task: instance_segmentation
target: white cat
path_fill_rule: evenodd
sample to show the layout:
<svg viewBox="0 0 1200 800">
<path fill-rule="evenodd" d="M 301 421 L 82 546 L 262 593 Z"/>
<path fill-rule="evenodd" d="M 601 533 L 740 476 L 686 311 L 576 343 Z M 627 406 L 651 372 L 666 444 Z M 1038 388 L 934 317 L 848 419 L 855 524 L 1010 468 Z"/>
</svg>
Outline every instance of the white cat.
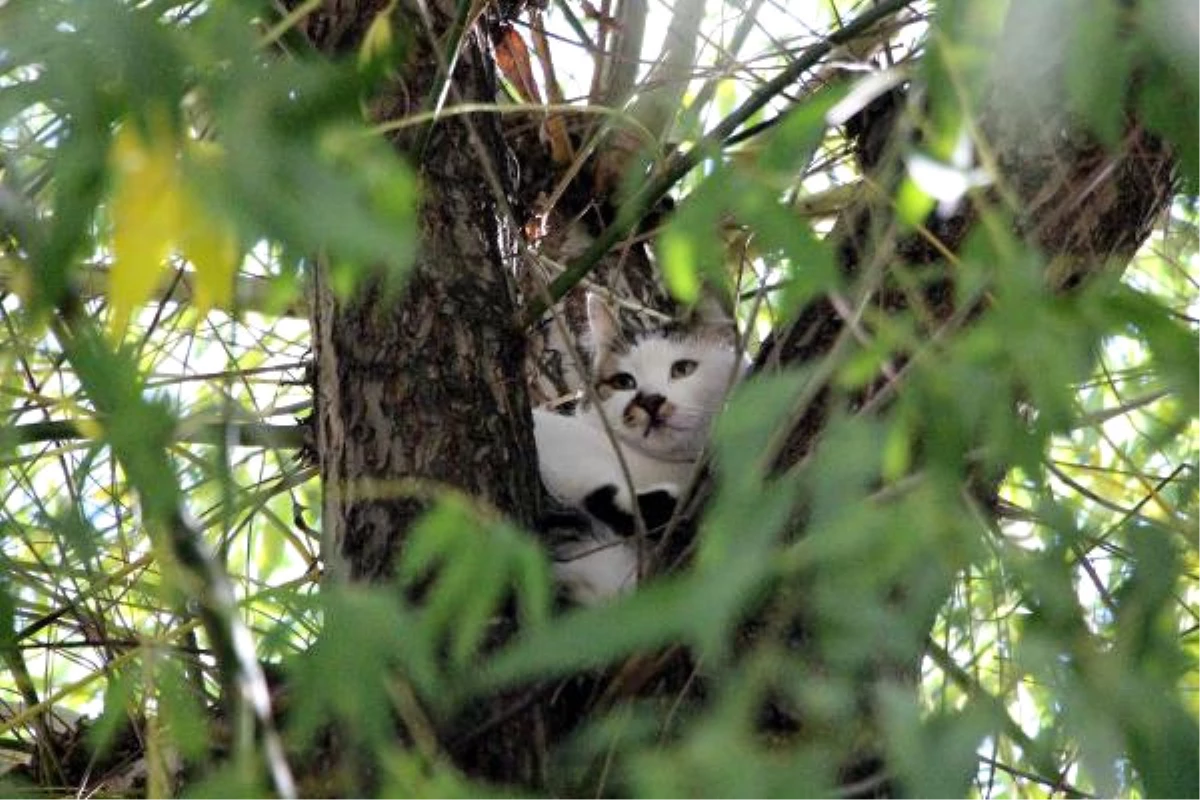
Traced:
<svg viewBox="0 0 1200 800">
<path fill-rule="evenodd" d="M 555 577 L 577 603 L 592 604 L 634 587 L 641 572 L 635 518 L 635 502 L 649 530 L 666 524 L 707 443 L 710 427 L 732 383 L 745 371 L 746 362 L 733 345 L 732 322 L 714 307 L 706 309 L 708 317 L 688 331 L 648 333 L 629 343 L 621 342 L 618 325 L 607 305 L 596 296 L 588 296 L 588 319 L 593 353 L 594 403 L 587 400 L 574 414 L 565 415 L 538 408 L 533 413 L 541 479 L 548 492 L 563 505 L 586 513 L 592 522 L 589 535 L 555 545 Z"/>
</svg>

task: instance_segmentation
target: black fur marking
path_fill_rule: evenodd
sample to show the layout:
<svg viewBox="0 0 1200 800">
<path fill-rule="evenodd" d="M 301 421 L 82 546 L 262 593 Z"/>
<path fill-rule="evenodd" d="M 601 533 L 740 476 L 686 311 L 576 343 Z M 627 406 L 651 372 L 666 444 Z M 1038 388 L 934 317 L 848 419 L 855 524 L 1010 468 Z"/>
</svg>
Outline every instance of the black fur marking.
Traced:
<svg viewBox="0 0 1200 800">
<path fill-rule="evenodd" d="M 626 537 L 633 535 L 636 529 L 635 521 L 631 514 L 627 513 L 616 505 L 615 500 L 618 488 L 615 484 L 607 484 L 593 491 L 584 498 L 584 506 L 588 513 L 606 525 L 619 535 Z"/>
<path fill-rule="evenodd" d="M 576 539 L 581 538 L 592 533 L 591 523 L 582 513 L 569 509 L 546 511 L 535 522 L 534 527 L 540 534 L 566 539 Z"/>
<path fill-rule="evenodd" d="M 636 521 L 633 515 L 618 507 L 615 501 L 618 488 L 613 484 L 608 484 L 597 489 L 585 497 L 584 504 L 586 511 L 607 526 L 617 535 L 628 538 L 636 535 Z M 678 498 L 666 490 L 656 490 L 637 495 L 638 507 L 648 532 L 654 533 L 665 527 L 673 516 Z"/>
<path fill-rule="evenodd" d="M 678 497 L 665 490 L 661 489 L 637 495 L 637 500 L 639 509 L 648 531 L 653 533 L 666 527 L 675 513 Z"/>
</svg>

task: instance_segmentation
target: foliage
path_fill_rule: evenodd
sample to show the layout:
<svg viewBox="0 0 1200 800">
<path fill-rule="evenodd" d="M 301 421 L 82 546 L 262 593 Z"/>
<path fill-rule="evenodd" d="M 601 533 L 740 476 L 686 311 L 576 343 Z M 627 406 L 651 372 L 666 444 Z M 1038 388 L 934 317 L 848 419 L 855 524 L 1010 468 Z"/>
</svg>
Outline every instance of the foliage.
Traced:
<svg viewBox="0 0 1200 800">
<path fill-rule="evenodd" d="M 64 785 L 88 791 L 212 794 L 274 790 L 261 742 L 218 705 L 226 665 L 209 616 L 226 575 L 260 661 L 282 667 L 290 682 L 284 732 L 293 766 L 338 722 L 356 756 L 338 769 L 373 774 L 377 793 L 443 796 L 514 791 L 475 784 L 456 769 L 439 732 L 487 698 L 567 685 L 574 674 L 686 648 L 696 656 L 705 699 L 612 697 L 571 741 L 550 743 L 551 785 L 559 791 L 679 796 L 830 794 L 839 762 L 879 732 L 903 791 L 916 795 L 1194 795 L 1197 789 L 1198 620 L 1197 327 L 1198 242 L 1195 27 L 1180 45 L 1182 3 L 1148 3 L 1140 15 L 1111 0 L 1094 16 L 1066 2 L 1070 101 L 1102 143 L 1118 143 L 1125 99 L 1178 151 L 1181 191 L 1125 273 L 1061 294 L 1046 289 L 1047 256 L 1010 233 L 1021 210 L 980 191 L 981 221 L 949 265 L 961 303 L 988 299 L 971 321 L 931 335 L 919 303 L 899 314 L 869 301 L 883 279 L 879 267 L 847 282 L 827 235 L 846 192 L 871 192 L 830 117 L 867 82 L 807 74 L 794 104 L 773 97 L 744 122 L 759 129 L 735 143 L 701 140 L 763 81 L 816 42 L 801 24 L 832 29 L 864 10 L 851 3 L 813 3 L 789 12 L 750 2 L 711 7 L 680 112 L 651 135 L 700 148 L 660 242 L 666 280 L 686 300 L 705 279 L 734 279 L 755 342 L 793 321 L 813 299 L 833 295 L 855 319 L 825 356 L 740 386 L 714 434 L 716 491 L 704 516 L 694 564 L 608 606 L 555 613 L 538 540 L 472 499 L 432 486 L 439 503 L 409 539 L 396 586 L 318 589 L 320 486 L 295 454 L 295 417 L 308 412 L 306 326 L 296 315 L 304 259 L 326 258 L 343 293 L 371 277 L 398 288 L 417 245 L 415 172 L 363 123 L 361 103 L 401 65 L 407 32 L 392 5 L 377 18 L 362 56 L 328 60 L 294 43 L 298 14 L 279 16 L 271 4 L 44 0 L 0 4 L 0 412 L 0 658 L 0 742 L 11 790 Z M 945 199 L 931 174 L 959 178 L 959 200 L 978 176 L 953 158 L 975 109 L 999 12 L 965 0 L 907 7 L 884 33 L 900 71 L 934 86 L 909 165 L 895 193 L 908 227 Z M 836 409 L 812 453 L 779 475 L 770 471 L 789 425 L 823 401 Z M 560 2 L 545 17 L 567 37 L 604 36 L 605 25 Z M 805 720 L 794 736 L 764 737 L 760 717 L 771 703 Z M 899 370 L 903 390 L 863 409 L 848 402 L 861 389 Z M 893 280 L 915 291 L 947 273 L 896 263 Z M 1004 475 L 998 515 L 970 488 Z M 121 758 L 146 757 L 146 786 L 126 784 Z M 891 667 L 920 663 L 919 696 Z M 345 786 L 334 769 L 315 793 Z M 788 36 L 750 36 L 754 21 Z M 882 253 L 901 231 L 878 233 Z M 785 534 L 802 517 L 804 536 Z"/>
</svg>

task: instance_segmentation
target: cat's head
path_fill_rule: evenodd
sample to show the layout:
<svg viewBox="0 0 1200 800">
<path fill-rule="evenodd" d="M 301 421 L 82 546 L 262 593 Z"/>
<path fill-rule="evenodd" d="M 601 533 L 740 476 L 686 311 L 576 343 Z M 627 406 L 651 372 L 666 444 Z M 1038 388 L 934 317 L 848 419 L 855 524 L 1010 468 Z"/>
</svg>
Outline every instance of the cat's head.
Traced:
<svg viewBox="0 0 1200 800">
<path fill-rule="evenodd" d="M 663 460 L 688 461 L 696 459 L 705 445 L 713 418 L 720 410 L 729 387 L 744 373 L 748 362 L 737 352 L 734 324 L 716 303 L 700 308 L 686 325 L 640 335 L 631 341 L 624 340 L 612 311 L 599 297 L 588 296 L 588 318 L 593 350 L 593 373 L 599 406 L 617 435 L 628 444 Z"/>
</svg>

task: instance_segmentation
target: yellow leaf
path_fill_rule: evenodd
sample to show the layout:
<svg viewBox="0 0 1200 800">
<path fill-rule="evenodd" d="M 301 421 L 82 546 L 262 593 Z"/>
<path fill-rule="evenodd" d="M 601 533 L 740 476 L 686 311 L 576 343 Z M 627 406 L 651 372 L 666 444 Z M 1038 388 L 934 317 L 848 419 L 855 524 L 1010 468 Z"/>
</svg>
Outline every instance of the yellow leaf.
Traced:
<svg viewBox="0 0 1200 800">
<path fill-rule="evenodd" d="M 374 17 L 363 37 L 358 56 L 359 67 L 364 67 L 387 55 L 391 49 L 394 41 L 394 36 L 390 18 L 396 3 L 392 2 Z"/>
<path fill-rule="evenodd" d="M 95 440 L 101 439 L 103 435 L 103 427 L 101 423 L 94 418 L 86 416 L 80 416 L 74 419 L 75 426 L 81 435 L 88 439 Z"/>
<path fill-rule="evenodd" d="M 148 142 L 135 125 L 126 123 L 116 134 L 111 154 L 115 186 L 111 202 L 113 265 L 109 278 L 109 298 L 112 309 L 109 332 L 118 338 L 123 335 L 134 310 L 148 300 L 161 276 L 166 258 L 178 233 L 180 184 L 175 142 L 165 126 L 160 126 Z"/>
<path fill-rule="evenodd" d="M 181 226 L 179 245 L 181 253 L 192 265 L 195 271 L 194 296 L 200 315 L 205 314 L 211 307 L 228 308 L 232 306 L 235 274 L 239 259 L 238 243 L 230 225 L 211 210 L 192 193 L 185 191 L 181 196 Z"/>
</svg>

